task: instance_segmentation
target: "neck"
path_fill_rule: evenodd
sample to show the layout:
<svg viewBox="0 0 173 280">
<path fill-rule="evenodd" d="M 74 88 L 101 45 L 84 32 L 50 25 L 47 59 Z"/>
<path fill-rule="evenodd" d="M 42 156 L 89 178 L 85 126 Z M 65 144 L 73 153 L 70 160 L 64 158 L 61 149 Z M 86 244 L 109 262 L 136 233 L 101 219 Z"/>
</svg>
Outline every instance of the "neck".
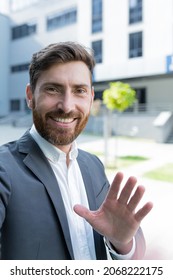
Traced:
<svg viewBox="0 0 173 280">
<path fill-rule="evenodd" d="M 70 145 L 57 145 L 56 147 L 62 151 L 63 152 L 67 154 L 69 154 L 70 150 L 71 150 L 72 144 L 68 144 Z"/>
<path fill-rule="evenodd" d="M 67 167 L 68 167 L 70 163 L 70 159 L 69 155 L 72 145 L 72 144 L 68 145 L 63 145 L 65 146 L 60 145 L 56 146 L 56 147 L 66 154 L 66 161 Z"/>
</svg>

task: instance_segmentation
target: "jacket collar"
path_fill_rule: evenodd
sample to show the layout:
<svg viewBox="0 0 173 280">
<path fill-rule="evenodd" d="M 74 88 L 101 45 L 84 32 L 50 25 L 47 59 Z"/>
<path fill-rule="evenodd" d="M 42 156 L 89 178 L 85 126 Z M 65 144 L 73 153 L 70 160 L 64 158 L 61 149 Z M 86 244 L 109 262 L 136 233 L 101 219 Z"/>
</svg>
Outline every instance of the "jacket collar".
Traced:
<svg viewBox="0 0 173 280">
<path fill-rule="evenodd" d="M 23 137 L 18 140 L 19 150 L 20 154 L 21 153 L 27 154 L 26 155 L 23 162 L 37 177 L 43 184 L 44 185 L 51 200 L 54 206 L 56 212 L 58 216 L 66 242 L 67 246 L 68 249 L 72 259 L 74 259 L 71 241 L 68 224 L 67 220 L 66 213 L 61 195 L 59 187 L 57 186 L 58 184 L 54 174 L 48 162 L 48 161 L 41 150 L 37 144 L 33 139 L 30 134 L 28 130 L 23 136 Z"/>
</svg>

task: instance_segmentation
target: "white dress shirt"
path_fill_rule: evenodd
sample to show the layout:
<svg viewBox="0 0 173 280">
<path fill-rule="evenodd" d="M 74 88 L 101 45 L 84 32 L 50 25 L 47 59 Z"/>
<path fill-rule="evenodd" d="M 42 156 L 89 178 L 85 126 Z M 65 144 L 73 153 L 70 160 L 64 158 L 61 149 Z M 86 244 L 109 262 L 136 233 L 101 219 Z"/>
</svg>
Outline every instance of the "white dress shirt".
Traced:
<svg viewBox="0 0 173 280">
<path fill-rule="evenodd" d="M 33 138 L 39 146 L 49 162 L 55 175 L 60 189 L 66 212 L 70 233 L 72 246 L 74 254 L 74 259 L 79 260 L 95 260 L 96 256 L 94 242 L 93 232 L 92 228 L 89 223 L 79 216 L 74 212 L 73 208 L 75 204 L 79 204 L 83 205 L 89 209 L 88 202 L 86 192 L 81 172 L 77 161 L 78 151 L 76 142 L 73 143 L 69 155 L 70 163 L 67 167 L 66 160 L 66 154 L 62 151 L 44 139 L 37 131 L 34 125 L 33 125 L 30 131 L 30 133 Z M 115 259 L 129 259 L 133 255 L 135 248 L 134 241 L 133 243 L 133 247 L 129 254 L 125 255 L 120 255 L 111 249 L 111 245 L 107 242 L 106 242 L 111 255 L 113 255 Z"/>
</svg>

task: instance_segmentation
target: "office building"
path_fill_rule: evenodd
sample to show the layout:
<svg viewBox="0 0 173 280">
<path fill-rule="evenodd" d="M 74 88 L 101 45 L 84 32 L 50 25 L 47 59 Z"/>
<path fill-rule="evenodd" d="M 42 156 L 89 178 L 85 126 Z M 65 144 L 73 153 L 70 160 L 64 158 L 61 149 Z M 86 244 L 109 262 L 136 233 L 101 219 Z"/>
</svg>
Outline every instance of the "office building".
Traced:
<svg viewBox="0 0 173 280">
<path fill-rule="evenodd" d="M 109 86 L 109 82 L 114 81 L 120 81 L 129 83 L 136 90 L 138 102 L 133 110 L 142 114 L 157 114 L 163 111 L 173 111 L 173 0 L 152 0 L 152 5 L 150 0 L 56 0 L 11 0 L 9 3 L 9 10 L 8 17 L 1 15 L 0 20 L 1 29 L 5 30 L 2 41 L 0 60 L 4 70 L 3 72 L 4 78 L 7 72 L 8 79 L 2 78 L 4 89 L 0 96 L 0 112 L 1 116 L 9 113 L 16 112 L 22 113 L 26 111 L 25 92 L 25 87 L 28 80 L 28 67 L 32 54 L 48 44 L 61 41 L 78 41 L 86 46 L 94 49 L 96 62 L 97 62 L 94 73 L 94 81 L 96 97 L 101 99 L 103 90 Z"/>
</svg>

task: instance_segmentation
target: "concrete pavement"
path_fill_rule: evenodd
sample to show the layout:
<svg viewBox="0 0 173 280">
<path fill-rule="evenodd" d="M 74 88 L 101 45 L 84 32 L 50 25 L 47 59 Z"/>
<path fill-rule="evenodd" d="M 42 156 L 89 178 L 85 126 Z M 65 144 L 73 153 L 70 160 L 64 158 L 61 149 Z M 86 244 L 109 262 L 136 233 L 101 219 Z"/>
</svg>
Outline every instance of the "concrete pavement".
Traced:
<svg viewBox="0 0 173 280">
<path fill-rule="evenodd" d="M 158 144 L 152 141 L 146 140 L 140 140 L 121 138 L 110 139 L 108 144 L 109 148 L 109 157 L 119 156 L 136 155 L 148 157 L 148 160 L 120 170 L 125 173 L 125 180 L 129 175 L 133 175 L 138 178 L 138 182 L 146 186 L 146 192 L 141 204 L 147 201 L 153 201 L 154 206 L 149 215 L 143 220 L 142 225 L 147 245 L 147 249 L 145 259 L 166 260 L 173 259 L 173 248 L 172 244 L 173 228 L 173 222 L 172 218 L 173 208 L 173 184 L 165 182 L 150 180 L 143 177 L 144 172 L 163 165 L 168 162 L 173 162 L 173 144 Z M 78 139 L 79 147 L 89 151 L 98 152 L 104 151 L 104 143 L 103 138 L 95 136 L 85 135 L 81 135 Z M 19 138 L 26 130 L 26 128 L 17 128 L 6 125 L 0 125 L 0 145 L 8 141 L 11 141 Z M 114 175 L 113 173 L 108 176 L 110 183 L 113 179 Z M 104 161 L 103 157 L 100 158 Z"/>
</svg>

